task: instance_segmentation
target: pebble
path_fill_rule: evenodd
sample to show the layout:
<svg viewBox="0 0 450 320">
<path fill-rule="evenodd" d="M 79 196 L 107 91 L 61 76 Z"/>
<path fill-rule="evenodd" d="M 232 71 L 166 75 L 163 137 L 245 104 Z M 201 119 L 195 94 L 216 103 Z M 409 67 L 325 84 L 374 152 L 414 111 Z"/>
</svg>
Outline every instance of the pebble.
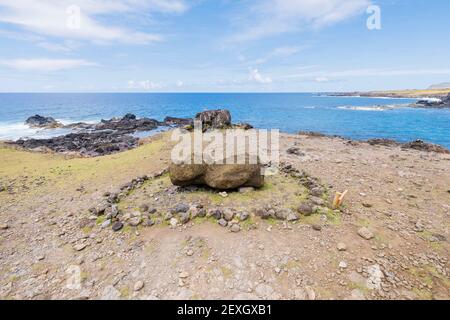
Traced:
<svg viewBox="0 0 450 320">
<path fill-rule="evenodd" d="M 83 243 L 84 244 L 78 244 L 74 246 L 74 248 L 76 251 L 80 251 L 84 250 L 87 246 L 87 245 Z"/>
<path fill-rule="evenodd" d="M 142 221 L 140 217 L 133 217 L 135 218 L 131 218 L 128 222 L 129 225 L 135 227 L 139 225 Z"/>
<path fill-rule="evenodd" d="M 9 227 L 7 224 L 0 224 L 0 230 L 7 230 Z"/>
<path fill-rule="evenodd" d="M 226 227 L 228 223 L 225 219 L 219 219 L 218 222 L 219 225 L 223 227 Z"/>
<path fill-rule="evenodd" d="M 144 286 L 144 282 L 139 280 L 140 281 L 137 281 L 134 285 L 133 289 L 135 290 L 133 291 L 140 291 Z"/>
<path fill-rule="evenodd" d="M 230 229 L 231 229 L 232 232 L 236 233 L 240 231 L 241 229 L 239 225 L 237 224 L 233 224 Z"/>
<path fill-rule="evenodd" d="M 106 228 L 110 226 L 111 224 L 111 220 L 107 219 L 109 220 L 105 220 L 101 225 L 101 228 Z"/>
<path fill-rule="evenodd" d="M 183 271 L 179 273 L 179 278 L 184 279 L 188 278 L 189 276 L 189 274 L 187 272 Z"/>
<path fill-rule="evenodd" d="M 340 243 L 337 244 L 337 247 L 338 251 L 346 251 L 347 249 L 347 247 L 345 243 L 340 242 Z"/>
<path fill-rule="evenodd" d="M 175 218 L 171 218 L 170 220 L 170 224 L 172 227 L 176 227 L 178 224 L 178 220 Z"/>
<path fill-rule="evenodd" d="M 188 256 L 192 256 L 194 253 L 194 251 L 190 249 L 188 251 L 187 249 L 186 255 Z"/>
<path fill-rule="evenodd" d="M 297 210 L 298 210 L 298 212 L 306 216 L 312 215 L 314 213 L 314 209 L 312 205 L 310 203 L 306 202 L 300 204 Z"/>
<path fill-rule="evenodd" d="M 346 269 L 348 265 L 347 264 L 345 261 L 341 261 L 339 264 L 339 268 L 344 269 Z"/>
<path fill-rule="evenodd" d="M 112 230 L 116 232 L 121 230 L 123 227 L 123 223 L 119 221 L 117 222 L 115 222 L 112 226 Z"/>
<path fill-rule="evenodd" d="M 322 226 L 317 224 L 313 224 L 312 227 L 313 229 L 317 231 L 321 231 L 322 230 Z"/>
<path fill-rule="evenodd" d="M 358 230 L 358 235 L 359 235 L 363 238 L 367 240 L 373 239 L 374 238 L 374 234 L 367 228 L 365 227 L 363 227 Z"/>
</svg>

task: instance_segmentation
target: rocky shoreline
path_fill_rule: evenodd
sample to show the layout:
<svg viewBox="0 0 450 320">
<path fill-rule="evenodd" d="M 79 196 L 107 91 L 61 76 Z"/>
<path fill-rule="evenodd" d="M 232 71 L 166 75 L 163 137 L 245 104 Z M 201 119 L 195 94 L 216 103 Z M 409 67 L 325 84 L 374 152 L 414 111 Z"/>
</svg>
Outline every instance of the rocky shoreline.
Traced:
<svg viewBox="0 0 450 320">
<path fill-rule="evenodd" d="M 146 118 L 139 119 L 133 114 L 127 114 L 123 117 L 106 120 L 93 124 L 80 122 L 64 125 L 53 118 L 36 115 L 27 119 L 25 123 L 33 128 L 49 129 L 60 128 L 72 129 L 77 131 L 66 135 L 45 139 L 20 139 L 16 141 L 6 141 L 7 144 L 20 147 L 30 151 L 39 152 L 53 152 L 92 157 L 101 156 L 121 152 L 135 148 L 139 145 L 139 138 L 132 134 L 140 132 L 149 132 L 160 127 L 176 128 L 181 127 L 189 130 L 193 129 L 194 119 L 201 121 L 204 130 L 214 129 L 237 128 L 246 130 L 254 128 L 248 123 L 233 124 L 229 110 L 212 110 L 196 114 L 194 118 L 186 118 L 167 117 L 162 121 Z M 421 151 L 448 154 L 450 150 L 442 146 L 425 142 L 421 140 L 415 140 L 404 144 L 391 139 L 380 138 L 370 139 L 366 141 L 353 140 L 348 138 L 336 135 L 328 135 L 317 132 L 301 131 L 297 134 L 313 137 L 335 137 L 347 140 L 349 144 L 368 143 L 372 145 L 380 145 L 405 149 L 412 149 Z"/>
<path fill-rule="evenodd" d="M 20 139 L 16 141 L 8 141 L 7 144 L 18 146 L 31 151 L 44 152 L 48 151 L 92 157 L 106 155 L 133 149 L 139 145 L 139 138 L 133 135 L 140 132 L 150 132 L 160 127 L 167 127 L 172 128 L 181 127 L 187 130 L 193 130 L 194 119 L 201 122 L 204 130 L 215 129 L 238 128 L 246 130 L 253 128 L 250 124 L 244 123 L 232 124 L 230 111 L 226 110 L 211 110 L 198 113 L 194 118 L 188 118 L 166 117 L 162 122 L 154 119 L 146 118 L 138 118 L 133 114 L 127 114 L 120 118 L 114 118 L 107 120 L 102 120 L 98 123 L 92 124 L 81 122 L 64 125 L 51 117 L 46 117 L 39 115 L 34 115 L 26 120 L 24 123 L 32 128 L 49 129 L 62 128 L 76 130 L 75 132 L 60 136 L 46 139 Z"/>
<path fill-rule="evenodd" d="M 381 97 L 392 98 L 418 99 L 418 101 L 414 103 L 408 105 L 408 107 L 417 108 L 425 108 L 446 109 L 450 109 L 450 93 L 446 94 L 432 94 L 425 96 L 422 94 L 415 94 L 411 92 L 407 94 L 400 92 L 343 92 L 339 93 L 326 93 L 330 96 L 343 97 L 364 97 L 377 98 Z"/>
</svg>

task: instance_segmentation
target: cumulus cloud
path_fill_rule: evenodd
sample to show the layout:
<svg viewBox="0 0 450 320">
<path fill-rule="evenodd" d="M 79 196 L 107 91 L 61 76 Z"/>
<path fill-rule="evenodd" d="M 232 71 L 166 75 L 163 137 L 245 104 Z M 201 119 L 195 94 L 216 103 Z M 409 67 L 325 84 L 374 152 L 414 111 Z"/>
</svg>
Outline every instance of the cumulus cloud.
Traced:
<svg viewBox="0 0 450 320">
<path fill-rule="evenodd" d="M 272 83 L 272 79 L 270 77 L 264 76 L 260 73 L 258 69 L 250 69 L 249 73 L 249 80 L 255 82 L 262 84 L 267 84 Z"/>
<path fill-rule="evenodd" d="M 254 40 L 287 32 L 296 31 L 305 28 L 318 28 L 340 22 L 358 14 L 362 14 L 370 4 L 370 0 L 257 0 L 255 5 L 251 6 L 248 10 L 246 15 L 238 19 L 241 29 L 238 34 L 234 35 L 231 40 L 236 41 L 245 41 Z"/>
<path fill-rule="evenodd" d="M 13 59 L 9 60 L 0 60 L 0 65 L 1 65 L 21 71 L 36 71 L 51 72 L 72 69 L 81 67 L 92 66 L 96 66 L 96 64 L 89 61 L 78 59 Z"/>
<path fill-rule="evenodd" d="M 160 35 L 144 32 L 121 26 L 108 25 L 103 22 L 105 16 L 116 14 L 143 14 L 155 12 L 174 13 L 180 13 L 186 10 L 187 6 L 184 0 L 57 0 L 0 0 L 0 22 L 11 24 L 34 34 L 70 39 L 87 40 L 95 42 L 107 42 L 116 41 L 126 43 L 142 44 L 162 40 Z"/>
</svg>

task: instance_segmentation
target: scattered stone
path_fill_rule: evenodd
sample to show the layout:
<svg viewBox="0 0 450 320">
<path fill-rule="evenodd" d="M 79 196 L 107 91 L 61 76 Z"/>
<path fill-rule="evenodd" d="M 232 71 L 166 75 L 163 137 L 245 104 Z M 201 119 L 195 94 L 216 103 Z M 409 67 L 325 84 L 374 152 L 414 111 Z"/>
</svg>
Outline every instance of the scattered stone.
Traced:
<svg viewBox="0 0 450 320">
<path fill-rule="evenodd" d="M 228 197 L 228 193 L 224 191 L 225 192 L 220 192 L 219 195 L 224 198 L 227 198 Z"/>
<path fill-rule="evenodd" d="M 347 264 L 345 261 L 341 261 L 339 264 L 339 268 L 344 269 L 346 269 L 348 265 Z"/>
<path fill-rule="evenodd" d="M 121 230 L 123 227 L 124 226 L 122 222 L 119 221 L 115 222 L 112 226 L 112 230 L 116 232 Z"/>
<path fill-rule="evenodd" d="M 5 224 L 0 224 L 0 230 L 7 230 L 9 227 L 9 225 Z"/>
<path fill-rule="evenodd" d="M 300 204 L 297 210 L 299 213 L 304 215 L 305 216 L 309 216 L 313 214 L 314 212 L 314 206 L 309 202 L 304 202 Z"/>
<path fill-rule="evenodd" d="M 141 204 L 139 208 L 141 212 L 142 212 L 144 213 L 149 211 L 149 206 L 146 204 Z"/>
<path fill-rule="evenodd" d="M 218 222 L 218 224 L 223 227 L 226 227 L 228 223 L 225 219 L 221 218 L 223 219 L 219 219 Z"/>
<path fill-rule="evenodd" d="M 174 218 L 171 218 L 170 221 L 171 222 L 169 222 L 172 227 L 176 227 L 178 224 L 178 219 Z"/>
<path fill-rule="evenodd" d="M 186 251 L 186 255 L 189 256 L 193 256 L 194 252 L 192 249 L 190 249 Z"/>
<path fill-rule="evenodd" d="M 359 235 L 363 238 L 367 240 L 373 239 L 374 238 L 374 234 L 367 228 L 365 227 L 363 227 L 358 230 L 358 235 Z"/>
<path fill-rule="evenodd" d="M 338 252 L 339 251 L 346 251 L 347 249 L 347 247 L 345 243 L 339 242 L 337 245 Z"/>
<path fill-rule="evenodd" d="M 368 203 L 363 203 L 362 205 L 367 208 L 371 208 L 374 206 L 372 204 Z"/>
<path fill-rule="evenodd" d="M 128 224 L 131 226 L 136 227 L 141 224 L 142 220 L 140 217 L 134 217 L 128 220 Z"/>
<path fill-rule="evenodd" d="M 234 217 L 234 212 L 230 209 L 225 209 L 223 212 L 223 218 L 227 221 L 231 221 Z"/>
<path fill-rule="evenodd" d="M 232 232 L 236 233 L 240 231 L 241 229 L 239 225 L 240 224 L 233 224 L 230 229 Z"/>
<path fill-rule="evenodd" d="M 292 210 L 288 210 L 290 211 L 287 216 L 286 219 L 289 222 L 291 222 L 299 220 L 299 216 L 294 212 Z"/>
<path fill-rule="evenodd" d="M 239 212 L 237 215 L 237 217 L 240 221 L 244 221 L 248 219 L 249 217 L 249 213 L 245 211 L 241 211 L 243 212 Z"/>
<path fill-rule="evenodd" d="M 188 278 L 189 276 L 189 274 L 187 272 L 183 271 L 179 273 L 179 278 L 184 279 Z"/>
<path fill-rule="evenodd" d="M 321 231 L 322 230 L 322 226 L 317 224 L 313 224 L 312 227 L 313 229 L 317 231 Z"/>
<path fill-rule="evenodd" d="M 138 281 L 134 284 L 133 290 L 136 291 L 136 292 L 141 290 L 144 286 L 144 282 L 140 280 Z"/>
<path fill-rule="evenodd" d="M 310 195 L 316 197 L 321 197 L 323 195 L 324 191 L 322 187 L 315 187 L 310 190 Z"/>
<path fill-rule="evenodd" d="M 172 213 L 184 213 L 189 211 L 189 206 L 185 204 L 179 204 L 174 207 L 176 208 L 173 208 Z"/>
<path fill-rule="evenodd" d="M 222 211 L 219 209 L 211 209 L 209 210 L 207 215 L 213 217 L 218 220 L 222 218 Z"/>
<path fill-rule="evenodd" d="M 104 228 L 108 228 L 111 224 L 111 221 L 112 220 L 108 219 L 106 220 L 101 224 L 101 228 L 106 229 Z"/>
<path fill-rule="evenodd" d="M 185 223 L 189 222 L 190 218 L 190 213 L 188 212 L 183 212 L 179 214 L 180 223 L 183 224 L 187 224 Z"/>
<path fill-rule="evenodd" d="M 83 244 L 78 244 L 74 246 L 74 248 L 76 251 L 80 251 L 84 250 L 87 246 L 86 244 L 82 243 Z"/>
<path fill-rule="evenodd" d="M 313 204 L 316 205 L 321 206 L 325 205 L 325 201 L 321 198 L 320 197 L 312 196 L 310 199 Z"/>
</svg>

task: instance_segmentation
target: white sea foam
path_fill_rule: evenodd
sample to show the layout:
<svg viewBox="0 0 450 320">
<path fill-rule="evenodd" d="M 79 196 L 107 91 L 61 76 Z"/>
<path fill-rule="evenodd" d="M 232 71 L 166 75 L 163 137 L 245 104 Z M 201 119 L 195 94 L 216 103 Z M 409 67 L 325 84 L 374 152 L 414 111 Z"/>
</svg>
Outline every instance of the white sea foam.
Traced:
<svg viewBox="0 0 450 320">
<path fill-rule="evenodd" d="M 394 109 L 394 107 L 392 106 L 340 106 L 342 107 L 338 107 L 338 109 L 350 110 L 359 111 L 369 111 L 380 112 Z"/>
<path fill-rule="evenodd" d="M 63 135 L 71 132 L 73 130 L 69 129 L 58 128 L 52 129 L 47 129 L 31 128 L 23 123 L 4 123 L 0 122 L 0 140 L 14 140 L 30 138 L 48 138 Z"/>
</svg>

